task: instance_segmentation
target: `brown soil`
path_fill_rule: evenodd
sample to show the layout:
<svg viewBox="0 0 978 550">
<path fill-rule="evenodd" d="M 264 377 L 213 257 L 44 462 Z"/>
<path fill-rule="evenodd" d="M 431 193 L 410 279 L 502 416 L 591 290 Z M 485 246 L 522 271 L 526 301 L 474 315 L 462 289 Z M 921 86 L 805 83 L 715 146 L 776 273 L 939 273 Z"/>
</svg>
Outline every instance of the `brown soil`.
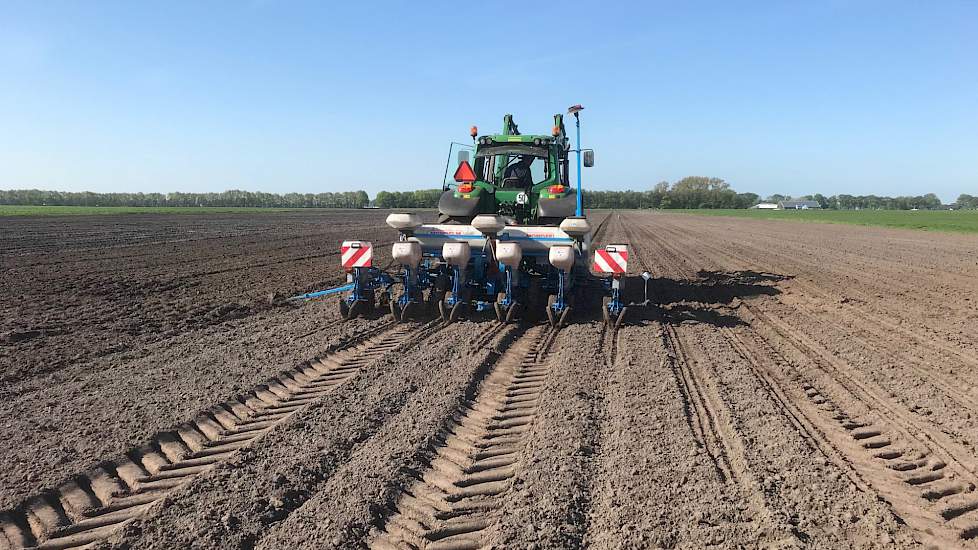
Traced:
<svg viewBox="0 0 978 550">
<path fill-rule="evenodd" d="M 343 238 L 371 239 L 382 266 L 394 233 L 384 228 L 382 211 L 256 215 L 3 219 L 0 243 L 2 307 L 0 445 L 0 547 L 73 542 L 119 548 L 461 548 L 493 546 L 507 548 L 833 548 L 978 547 L 978 385 L 978 345 L 972 329 L 978 317 L 978 238 L 900 230 L 650 213 L 611 213 L 595 240 L 631 244 L 628 321 L 617 331 L 586 315 L 556 333 L 542 326 L 502 326 L 483 316 L 448 326 L 434 321 L 391 326 L 387 317 L 340 323 L 335 298 L 295 306 L 273 305 L 267 297 L 320 289 L 341 281 L 337 250 Z M 653 273 L 646 306 L 640 272 Z"/>
</svg>

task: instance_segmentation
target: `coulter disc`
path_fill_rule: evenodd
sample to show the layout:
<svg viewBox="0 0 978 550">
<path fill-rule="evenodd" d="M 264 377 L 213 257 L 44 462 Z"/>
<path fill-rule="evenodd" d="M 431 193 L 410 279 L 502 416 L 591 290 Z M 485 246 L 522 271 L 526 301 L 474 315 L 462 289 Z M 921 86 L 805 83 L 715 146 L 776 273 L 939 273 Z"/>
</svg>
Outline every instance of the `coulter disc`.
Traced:
<svg viewBox="0 0 978 550">
<path fill-rule="evenodd" d="M 505 322 L 510 323 L 514 322 L 517 318 L 519 312 L 522 308 L 521 304 L 517 302 L 512 304 L 508 309 L 506 313 Z"/>
<path fill-rule="evenodd" d="M 408 302 L 404 307 L 401 313 L 400 319 L 402 322 L 408 320 L 414 316 L 418 310 L 420 304 L 413 302 Z"/>
<path fill-rule="evenodd" d="M 450 312 L 448 320 L 452 322 L 456 321 L 461 315 L 464 309 L 466 304 L 462 302 L 457 302 L 452 308 Z"/>
<path fill-rule="evenodd" d="M 556 295 L 549 295 L 545 309 L 547 318 L 549 323 L 552 327 L 557 327 L 557 319 L 555 311 L 552 307 L 556 300 Z"/>
<path fill-rule="evenodd" d="M 495 313 L 498 321 L 502 322 L 506 322 L 508 315 L 508 308 L 505 308 L 497 302 L 494 305 Z"/>
<path fill-rule="evenodd" d="M 353 319 L 365 311 L 366 307 L 366 302 L 358 300 L 353 303 L 349 308 L 348 315 L 347 319 Z"/>
<path fill-rule="evenodd" d="M 498 321 L 502 322 L 506 322 L 507 317 L 508 313 L 507 308 L 501 305 L 501 302 L 506 296 L 505 292 L 499 292 L 496 297 L 496 301 L 494 303 L 494 308 Z"/>
<path fill-rule="evenodd" d="M 568 322 L 569 322 L 572 309 L 571 307 L 566 307 L 561 314 L 558 322 L 556 326 L 561 327 L 567 326 Z"/>
<path fill-rule="evenodd" d="M 621 326 L 625 319 L 628 308 L 624 307 L 620 312 L 617 319 L 615 321 L 615 328 L 619 328 Z"/>
</svg>

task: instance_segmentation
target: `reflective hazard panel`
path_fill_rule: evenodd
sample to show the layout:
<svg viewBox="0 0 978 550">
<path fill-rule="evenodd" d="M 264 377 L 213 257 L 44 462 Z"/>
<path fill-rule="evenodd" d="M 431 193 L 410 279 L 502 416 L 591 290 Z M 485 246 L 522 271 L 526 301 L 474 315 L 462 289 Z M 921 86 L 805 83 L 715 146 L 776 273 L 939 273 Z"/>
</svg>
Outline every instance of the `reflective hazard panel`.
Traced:
<svg viewBox="0 0 978 550">
<path fill-rule="evenodd" d="M 627 264 L 628 256 L 627 245 L 607 245 L 605 248 L 596 250 L 594 259 L 593 270 L 606 273 L 621 274 L 627 272 Z"/>
<path fill-rule="evenodd" d="M 342 267 L 348 269 L 360 267 L 372 267 L 372 243 L 363 241 L 344 241 L 341 246 L 341 259 Z"/>
</svg>

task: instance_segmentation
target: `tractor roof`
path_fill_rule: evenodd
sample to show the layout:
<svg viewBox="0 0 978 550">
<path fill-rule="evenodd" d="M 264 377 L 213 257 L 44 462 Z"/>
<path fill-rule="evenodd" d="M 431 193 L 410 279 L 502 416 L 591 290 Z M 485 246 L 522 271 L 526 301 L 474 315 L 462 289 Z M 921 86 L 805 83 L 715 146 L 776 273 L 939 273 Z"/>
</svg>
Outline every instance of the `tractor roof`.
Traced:
<svg viewBox="0 0 978 550">
<path fill-rule="evenodd" d="M 535 139 L 546 139 L 551 141 L 555 138 L 549 135 L 511 135 L 495 134 L 493 135 L 483 136 L 490 138 L 497 143 L 523 143 L 521 142 L 533 143 Z"/>
</svg>

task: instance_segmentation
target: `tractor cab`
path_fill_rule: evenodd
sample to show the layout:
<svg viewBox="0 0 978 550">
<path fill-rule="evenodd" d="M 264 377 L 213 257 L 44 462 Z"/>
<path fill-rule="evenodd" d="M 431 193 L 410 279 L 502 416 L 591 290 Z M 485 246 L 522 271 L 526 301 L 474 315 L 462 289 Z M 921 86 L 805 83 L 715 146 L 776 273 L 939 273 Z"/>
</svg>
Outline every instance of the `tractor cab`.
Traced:
<svg viewBox="0 0 978 550">
<path fill-rule="evenodd" d="M 477 136 L 477 129 L 473 127 L 474 157 L 470 165 L 467 151 L 461 154 L 455 174 L 456 186 L 446 185 L 439 203 L 440 221 L 445 222 L 468 223 L 478 214 L 499 214 L 512 224 L 559 225 L 564 218 L 574 215 L 576 210 L 576 193 L 569 183 L 569 160 L 570 142 L 565 133 L 562 114 L 554 117 L 554 127 L 551 135 L 521 135 L 511 115 L 504 116 L 503 134 Z"/>
</svg>

